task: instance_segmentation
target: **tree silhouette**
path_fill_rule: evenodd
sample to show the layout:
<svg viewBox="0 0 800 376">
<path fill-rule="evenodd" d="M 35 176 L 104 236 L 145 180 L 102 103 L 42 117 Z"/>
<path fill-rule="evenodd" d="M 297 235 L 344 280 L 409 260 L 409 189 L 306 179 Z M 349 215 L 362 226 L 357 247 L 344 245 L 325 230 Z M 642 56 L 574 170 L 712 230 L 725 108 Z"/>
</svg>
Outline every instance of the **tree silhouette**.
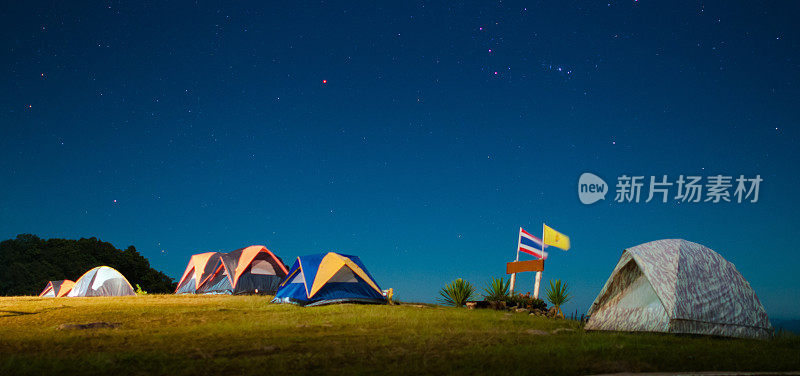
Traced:
<svg viewBox="0 0 800 376">
<path fill-rule="evenodd" d="M 30 234 L 20 234 L 16 238 L 0 242 L 0 295 L 31 295 L 38 294 L 50 280 L 70 279 L 75 280 L 91 268 L 104 265 L 115 268 L 126 277 L 132 285 L 139 284 L 143 290 L 154 293 L 172 293 L 176 286 L 170 277 L 150 267 L 149 261 L 138 252 L 134 246 L 129 246 L 125 251 L 116 248 L 111 244 L 92 237 L 75 240 L 53 238 L 46 240 Z"/>
</svg>

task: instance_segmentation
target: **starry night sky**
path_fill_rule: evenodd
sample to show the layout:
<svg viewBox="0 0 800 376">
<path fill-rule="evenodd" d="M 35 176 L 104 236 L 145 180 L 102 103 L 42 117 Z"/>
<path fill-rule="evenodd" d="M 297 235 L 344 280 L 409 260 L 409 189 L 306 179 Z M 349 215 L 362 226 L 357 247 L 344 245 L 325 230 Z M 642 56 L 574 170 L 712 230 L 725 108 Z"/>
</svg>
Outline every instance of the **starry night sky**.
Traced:
<svg viewBox="0 0 800 376">
<path fill-rule="evenodd" d="M 440 2 L 251 4 L 198 2 L 7 3 L 3 5 L 0 142 L 0 235 L 4 240 L 25 232 L 47 237 L 97 237 L 121 248 L 133 244 L 159 269 L 178 279 L 191 253 L 231 250 L 252 244 L 264 244 L 290 264 L 297 255 L 333 250 L 359 255 L 383 288 L 394 287 L 399 299 L 433 302 L 441 285 L 461 276 L 481 286 L 492 276 L 503 276 L 505 262 L 513 259 L 519 226 L 540 236 L 542 220 L 572 238 L 571 251 L 551 250 L 543 281 L 558 277 L 568 282 L 575 297 L 564 311 L 585 313 L 625 248 L 655 239 L 679 237 L 704 244 L 734 263 L 755 289 L 771 317 L 800 317 L 797 238 L 800 210 L 797 143 L 800 135 L 800 5 L 796 2 L 751 3 L 643 0 L 604 2 Z M 619 175 L 761 175 L 758 203 L 616 203 L 613 191 L 604 201 L 584 206 L 577 197 L 577 180 L 582 172 L 595 172 L 613 187 Z M 532 275 L 522 275 L 520 290 L 532 290 Z"/>
</svg>

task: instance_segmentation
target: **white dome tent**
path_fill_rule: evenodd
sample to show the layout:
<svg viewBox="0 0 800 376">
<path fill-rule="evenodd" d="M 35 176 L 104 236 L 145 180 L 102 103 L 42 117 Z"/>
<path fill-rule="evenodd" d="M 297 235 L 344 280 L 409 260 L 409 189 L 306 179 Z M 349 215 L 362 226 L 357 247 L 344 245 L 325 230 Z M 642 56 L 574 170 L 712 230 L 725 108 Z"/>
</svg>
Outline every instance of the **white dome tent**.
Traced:
<svg viewBox="0 0 800 376">
<path fill-rule="evenodd" d="M 107 266 L 100 266 L 92 269 L 87 272 L 78 279 L 72 289 L 67 296 L 72 297 L 114 296 L 130 296 L 135 295 L 134 289 L 124 276 L 116 270 Z"/>
<path fill-rule="evenodd" d="M 762 339 L 771 337 L 772 328 L 765 310 L 750 285 L 731 263 L 712 250 L 702 245 L 680 239 L 665 239 L 642 244 L 625 250 L 611 275 L 588 311 L 589 318 L 585 330 L 637 331 L 698 334 Z"/>
</svg>

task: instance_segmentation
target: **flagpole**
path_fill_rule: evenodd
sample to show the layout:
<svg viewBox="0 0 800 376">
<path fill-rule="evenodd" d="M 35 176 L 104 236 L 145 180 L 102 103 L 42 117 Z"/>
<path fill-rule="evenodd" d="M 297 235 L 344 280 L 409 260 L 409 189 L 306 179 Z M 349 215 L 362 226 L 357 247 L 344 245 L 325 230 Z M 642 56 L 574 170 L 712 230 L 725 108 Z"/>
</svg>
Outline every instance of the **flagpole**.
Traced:
<svg viewBox="0 0 800 376">
<path fill-rule="evenodd" d="M 520 230 L 518 234 L 518 244 L 516 250 L 516 255 L 515 262 L 520 260 L 519 259 L 519 250 L 521 242 L 521 235 L 522 229 L 520 226 Z M 515 285 L 516 273 L 511 274 L 510 287 L 510 292 L 513 296 L 513 293 Z"/>
<path fill-rule="evenodd" d="M 535 275 L 534 286 L 534 298 L 538 300 L 540 284 L 542 273 L 541 271 L 537 271 Z M 541 252 L 542 250 L 541 258 L 544 265 L 544 255 L 546 243 L 545 234 L 545 225 L 543 221 L 542 234 L 542 239 Z"/>
</svg>

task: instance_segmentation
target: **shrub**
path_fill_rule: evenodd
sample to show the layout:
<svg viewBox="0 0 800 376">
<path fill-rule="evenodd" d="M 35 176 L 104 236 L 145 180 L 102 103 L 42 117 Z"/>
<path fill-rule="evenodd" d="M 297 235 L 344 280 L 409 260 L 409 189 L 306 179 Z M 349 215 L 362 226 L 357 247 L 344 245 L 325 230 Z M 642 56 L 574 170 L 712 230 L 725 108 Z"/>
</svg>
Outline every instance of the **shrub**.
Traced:
<svg viewBox="0 0 800 376">
<path fill-rule="evenodd" d="M 564 317 L 563 313 L 559 307 L 572 298 L 568 292 L 568 287 L 566 283 L 562 283 L 561 279 L 557 279 L 555 282 L 551 279 L 549 283 L 550 285 L 546 292 L 547 299 L 553 304 L 557 311 L 557 315 L 563 318 Z"/>
<path fill-rule="evenodd" d="M 523 294 L 519 293 L 521 294 L 510 295 L 506 297 L 506 304 L 509 306 L 515 306 L 525 308 L 527 308 L 531 310 L 536 309 L 545 310 L 547 307 L 546 303 L 542 300 L 531 296 L 530 293 Z"/>
<path fill-rule="evenodd" d="M 465 305 L 467 301 L 471 298 L 475 291 L 475 287 L 465 280 L 459 278 L 442 288 L 440 292 L 441 297 L 438 300 L 444 304 L 461 307 Z"/>
<path fill-rule="evenodd" d="M 141 288 L 139 284 L 135 284 L 136 288 L 136 289 L 135 293 L 138 295 L 146 295 L 148 294 L 147 291 L 146 291 Z"/>
<path fill-rule="evenodd" d="M 484 289 L 484 299 L 488 301 L 504 301 L 509 296 L 509 290 L 510 280 L 505 282 L 503 277 L 499 278 L 492 278 L 490 283 Z"/>
</svg>

